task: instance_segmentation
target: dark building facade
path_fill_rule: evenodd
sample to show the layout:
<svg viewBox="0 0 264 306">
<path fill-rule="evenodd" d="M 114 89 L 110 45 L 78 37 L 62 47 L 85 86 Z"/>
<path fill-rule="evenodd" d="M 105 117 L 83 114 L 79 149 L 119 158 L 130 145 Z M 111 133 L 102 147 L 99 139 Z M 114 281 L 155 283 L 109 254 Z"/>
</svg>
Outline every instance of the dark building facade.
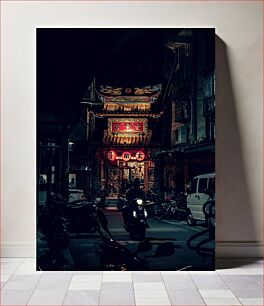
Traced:
<svg viewBox="0 0 264 306">
<path fill-rule="evenodd" d="M 169 118 L 166 125 L 167 137 L 165 141 L 164 149 L 156 154 L 156 160 L 159 164 L 160 190 L 162 194 L 175 188 L 185 189 L 190 180 L 197 175 L 215 171 L 215 69 L 214 46 L 214 29 L 184 29 L 175 35 L 171 35 L 165 44 L 164 67 L 163 74 L 167 81 L 166 108 L 165 118 Z"/>
</svg>

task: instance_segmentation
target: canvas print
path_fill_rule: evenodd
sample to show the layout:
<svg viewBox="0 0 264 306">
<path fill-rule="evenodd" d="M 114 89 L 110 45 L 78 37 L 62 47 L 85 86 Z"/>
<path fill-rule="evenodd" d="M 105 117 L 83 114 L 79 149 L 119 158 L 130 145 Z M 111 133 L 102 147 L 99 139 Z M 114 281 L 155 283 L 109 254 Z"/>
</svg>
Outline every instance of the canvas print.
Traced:
<svg viewBox="0 0 264 306">
<path fill-rule="evenodd" d="M 165 271 L 215 270 L 215 41 L 215 32 L 213 28 L 105 28 L 39 28 L 36 33 L 37 43 L 37 208 L 37 270 L 50 271 L 68 270 L 85 271 L 107 270 L 138 271 L 156 270 Z"/>
</svg>

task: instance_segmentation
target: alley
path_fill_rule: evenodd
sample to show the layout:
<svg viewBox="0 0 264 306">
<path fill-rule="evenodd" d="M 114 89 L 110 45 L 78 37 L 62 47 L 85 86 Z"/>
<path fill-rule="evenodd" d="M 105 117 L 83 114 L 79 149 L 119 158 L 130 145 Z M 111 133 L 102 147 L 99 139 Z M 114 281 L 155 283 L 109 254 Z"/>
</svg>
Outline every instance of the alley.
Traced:
<svg viewBox="0 0 264 306">
<path fill-rule="evenodd" d="M 150 241 L 153 245 L 153 249 L 149 252 L 139 255 L 142 257 L 155 253 L 155 250 L 158 245 L 165 242 L 173 242 L 175 247 L 175 252 L 173 256 L 158 258 L 149 259 L 149 270 L 178 270 L 188 267 L 194 270 L 200 267 L 206 269 L 207 265 L 212 265 L 211 258 L 200 256 L 195 251 L 191 250 L 187 247 L 187 240 L 193 235 L 205 230 L 205 228 L 201 226 L 191 227 L 182 221 L 166 221 L 149 218 L 148 221 L 149 227 L 147 230 L 146 239 Z M 100 236 L 97 234 L 84 234 L 71 234 L 70 252 L 76 265 L 76 270 L 101 270 L 100 263 L 100 251 L 99 244 L 101 240 Z M 136 250 L 139 241 L 133 240 L 125 230 L 123 226 L 123 221 L 121 212 L 111 210 L 106 212 L 106 214 L 109 224 L 109 228 L 115 239 L 123 245 L 131 250 Z M 195 243 L 208 238 L 208 235 L 204 235 L 194 240 Z M 205 245 L 210 248 L 214 248 L 214 242 L 211 242 Z"/>
</svg>

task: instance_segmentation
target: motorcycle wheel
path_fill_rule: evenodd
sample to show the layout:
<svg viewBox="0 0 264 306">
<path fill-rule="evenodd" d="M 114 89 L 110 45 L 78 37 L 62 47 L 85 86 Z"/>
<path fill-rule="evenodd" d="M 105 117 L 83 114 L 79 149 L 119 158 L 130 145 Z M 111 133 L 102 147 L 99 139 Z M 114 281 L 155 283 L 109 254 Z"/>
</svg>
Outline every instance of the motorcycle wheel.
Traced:
<svg viewBox="0 0 264 306">
<path fill-rule="evenodd" d="M 187 224 L 191 226 L 194 226 L 196 223 L 196 219 L 195 221 L 191 213 L 188 213 L 186 220 Z"/>
</svg>

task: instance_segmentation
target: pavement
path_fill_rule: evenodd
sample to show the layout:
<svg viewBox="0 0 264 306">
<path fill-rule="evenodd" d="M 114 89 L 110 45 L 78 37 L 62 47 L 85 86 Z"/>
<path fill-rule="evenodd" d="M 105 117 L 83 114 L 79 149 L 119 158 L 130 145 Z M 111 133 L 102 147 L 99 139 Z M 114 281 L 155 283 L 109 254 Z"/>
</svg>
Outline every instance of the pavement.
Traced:
<svg viewBox="0 0 264 306">
<path fill-rule="evenodd" d="M 155 258 L 149 259 L 149 270 L 155 271 L 198 270 L 214 270 L 214 258 L 205 256 L 194 249 L 190 249 L 187 245 L 188 239 L 193 236 L 203 232 L 205 228 L 202 224 L 192 227 L 188 225 L 184 221 L 164 220 L 159 220 L 152 218 L 148 218 L 149 229 L 147 229 L 146 238 L 153 244 L 153 248 L 150 252 L 142 254 L 141 257 L 155 253 L 157 246 L 165 242 L 173 242 L 175 249 L 174 255 L 167 257 Z M 70 236 L 70 244 L 69 249 L 75 265 L 75 270 L 81 270 L 85 271 L 94 270 L 102 270 L 100 264 L 100 252 L 99 245 L 101 238 L 97 233 L 93 234 L 72 234 Z M 123 226 L 123 221 L 122 214 L 111 206 L 105 213 L 109 223 L 109 228 L 115 239 L 123 245 L 131 250 L 136 250 L 139 243 L 138 240 L 131 239 L 130 235 L 125 230 Z M 195 245 L 204 240 L 208 239 L 208 233 L 194 239 L 192 244 Z M 214 241 L 210 241 L 201 246 L 214 250 Z"/>
</svg>

